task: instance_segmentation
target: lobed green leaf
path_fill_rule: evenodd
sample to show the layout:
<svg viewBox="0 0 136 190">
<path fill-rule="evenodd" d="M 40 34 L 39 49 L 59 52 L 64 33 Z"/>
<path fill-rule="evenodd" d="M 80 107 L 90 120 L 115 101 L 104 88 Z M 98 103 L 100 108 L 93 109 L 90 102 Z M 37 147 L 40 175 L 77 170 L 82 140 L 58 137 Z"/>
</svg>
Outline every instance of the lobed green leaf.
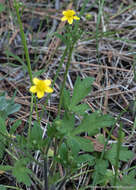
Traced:
<svg viewBox="0 0 136 190">
<path fill-rule="evenodd" d="M 84 98 L 90 93 L 93 81 L 94 81 L 93 78 L 89 77 L 86 78 L 81 81 L 80 77 L 77 77 L 74 87 L 73 94 L 71 101 L 70 108 L 71 106 L 71 109 L 76 105 Z"/>
<path fill-rule="evenodd" d="M 97 112 L 96 112 L 89 115 L 86 114 L 83 119 L 80 125 L 71 132 L 76 135 L 81 133 L 84 132 L 88 132 L 91 136 L 96 134 L 98 133 L 100 128 L 108 127 L 112 126 L 115 122 L 114 118 L 113 118 L 109 115 L 102 115 Z"/>
</svg>

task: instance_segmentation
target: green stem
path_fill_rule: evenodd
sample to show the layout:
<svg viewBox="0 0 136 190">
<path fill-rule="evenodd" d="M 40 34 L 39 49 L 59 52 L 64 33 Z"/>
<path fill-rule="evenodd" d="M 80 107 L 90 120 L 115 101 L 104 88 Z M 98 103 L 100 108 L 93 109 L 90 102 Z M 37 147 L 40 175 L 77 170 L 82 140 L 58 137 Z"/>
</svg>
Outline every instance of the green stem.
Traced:
<svg viewBox="0 0 136 190">
<path fill-rule="evenodd" d="M 17 0 L 14 0 L 15 10 L 16 10 L 17 18 L 19 25 L 21 37 L 22 43 L 23 45 L 26 58 L 27 66 L 30 79 L 32 85 L 32 72 L 30 60 L 29 53 L 26 41 L 26 38 L 24 33 L 23 26 L 20 16 L 19 9 L 19 4 L 15 1 Z"/>
<path fill-rule="evenodd" d="M 44 171 L 44 185 L 43 190 L 48 190 L 48 152 L 51 144 L 51 140 L 50 138 L 46 146 L 45 153 L 44 151 L 42 152 L 44 161 L 44 169 L 43 167 Z"/>
<path fill-rule="evenodd" d="M 62 67 L 62 65 L 64 62 L 64 60 L 67 54 L 68 48 L 67 46 L 64 51 L 63 55 L 60 61 L 58 69 L 57 69 L 55 77 L 52 83 L 52 89 L 54 85 L 58 76 L 60 71 Z M 50 93 L 47 97 L 47 98 L 44 105 L 43 106 L 42 112 L 40 118 L 41 121 L 41 117 L 42 118 L 48 102 L 49 97 L 50 99 L 51 94 Z"/>
<path fill-rule="evenodd" d="M 48 161 L 46 156 L 44 159 L 44 186 L 43 190 L 48 190 Z"/>
<path fill-rule="evenodd" d="M 30 111 L 29 123 L 28 130 L 28 138 L 27 139 L 29 143 L 29 141 L 31 132 L 31 128 L 32 118 L 33 104 L 33 94 L 31 97 Z"/>
<path fill-rule="evenodd" d="M 101 154 L 100 159 L 101 161 L 103 159 L 106 147 L 111 136 L 114 128 L 114 125 L 113 125 L 108 135 L 106 142 L 105 142 L 103 150 Z M 92 184 L 93 187 L 95 187 L 98 173 L 95 172 L 94 177 Z"/>
<path fill-rule="evenodd" d="M 4 150 L 9 154 L 7 155 L 9 155 L 15 160 L 17 161 L 18 159 L 14 154 L 7 149 Z"/>
<path fill-rule="evenodd" d="M 31 84 L 33 84 L 32 77 L 32 73 L 31 64 L 30 60 L 29 53 L 26 41 L 25 32 L 24 34 L 23 25 L 20 17 L 19 8 L 19 4 L 15 1 L 17 0 L 14 0 L 14 3 L 16 12 L 17 18 L 19 25 L 21 37 L 22 42 L 24 49 L 26 59 L 28 72 L 30 79 Z M 40 125 L 40 118 L 39 120 L 38 110 L 36 102 L 36 97 L 34 96 L 34 101 L 36 109 L 37 117 L 37 119 Z M 29 134 L 30 136 L 31 125 L 30 127 L 32 116 L 32 111 L 29 119 Z M 31 109 L 33 106 L 33 101 L 32 101 L 31 102 Z M 33 100 L 33 98 L 31 99 L 31 100 Z"/>
<path fill-rule="evenodd" d="M 100 65 L 99 52 L 99 35 L 100 31 L 99 33 L 99 27 L 101 19 L 101 17 L 102 13 L 105 0 L 100 0 L 98 1 L 99 5 L 99 11 L 97 20 L 96 29 L 96 44 L 97 56 L 98 62 Z"/>
<path fill-rule="evenodd" d="M 52 164 L 50 170 L 51 175 L 52 173 L 52 177 L 56 171 L 55 170 L 56 164 L 57 162 L 55 158 L 58 153 L 58 152 L 60 149 L 61 144 L 62 144 L 64 139 L 62 138 L 58 143 L 58 141 L 55 137 L 55 141 L 54 152 Z"/>
<path fill-rule="evenodd" d="M 8 189 L 9 189 L 22 190 L 24 189 L 12 186 L 4 185 L 2 186 Z"/>
<path fill-rule="evenodd" d="M 116 158 L 115 171 L 114 182 L 114 186 L 116 186 L 118 173 L 119 162 L 119 158 L 121 145 L 121 141 L 122 137 L 121 138 L 122 130 L 122 124 L 121 122 L 119 129 L 119 134 L 117 146 L 117 154 Z M 116 188 L 114 189 L 116 190 Z"/>
<path fill-rule="evenodd" d="M 62 105 L 63 93 L 65 86 L 67 76 L 70 64 L 71 59 L 74 46 L 74 44 L 70 47 L 68 59 L 66 66 L 66 70 L 64 74 L 64 78 L 60 92 L 60 99 L 58 109 L 58 116 L 60 116 L 61 109 Z"/>
<path fill-rule="evenodd" d="M 72 45 L 71 43 L 70 47 L 68 43 L 67 46 L 65 50 L 66 50 L 66 54 L 69 48 L 68 60 L 66 65 L 66 69 L 64 74 L 64 78 L 60 92 L 60 99 L 58 109 L 58 115 L 56 116 L 60 117 L 61 107 L 62 105 L 63 93 L 65 86 L 67 75 L 69 68 L 71 60 L 73 50 L 74 46 L 75 43 L 73 43 Z M 56 163 L 55 159 L 52 160 L 54 160 L 51 168 L 51 171 L 55 171 L 55 165 L 56 167 L 55 161 Z M 61 144 L 62 143 L 59 143 L 59 146 L 57 141 L 56 140 L 55 144 L 56 150 L 60 150 L 59 149 L 59 148 Z M 54 157 L 55 157 L 57 153 L 56 152 L 55 150 L 54 155 Z M 61 141 L 59 142 L 61 142 L 63 139 L 61 139 Z"/>
</svg>

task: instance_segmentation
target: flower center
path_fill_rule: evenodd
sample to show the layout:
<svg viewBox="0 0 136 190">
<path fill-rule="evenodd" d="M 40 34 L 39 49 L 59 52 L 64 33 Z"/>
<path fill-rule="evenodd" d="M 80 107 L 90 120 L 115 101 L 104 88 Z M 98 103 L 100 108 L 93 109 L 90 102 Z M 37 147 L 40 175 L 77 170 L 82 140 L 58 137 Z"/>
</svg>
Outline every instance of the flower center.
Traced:
<svg viewBox="0 0 136 190">
<path fill-rule="evenodd" d="M 74 17 L 71 15 L 66 16 L 70 19 Z"/>
<path fill-rule="evenodd" d="M 37 85 L 37 90 L 40 91 L 44 91 L 44 90 L 46 87 L 43 81 L 39 81 Z"/>
<path fill-rule="evenodd" d="M 74 14 L 70 12 L 67 12 L 67 13 L 66 17 L 71 18 L 75 17 L 74 16 Z"/>
</svg>

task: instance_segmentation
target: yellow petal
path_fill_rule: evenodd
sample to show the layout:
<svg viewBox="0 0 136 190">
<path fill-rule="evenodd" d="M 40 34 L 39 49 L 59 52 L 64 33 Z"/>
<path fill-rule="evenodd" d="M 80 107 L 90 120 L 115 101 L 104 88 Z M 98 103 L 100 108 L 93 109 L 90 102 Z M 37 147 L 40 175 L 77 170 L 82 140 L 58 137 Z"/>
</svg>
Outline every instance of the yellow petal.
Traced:
<svg viewBox="0 0 136 190">
<path fill-rule="evenodd" d="M 75 15 L 75 11 L 73 10 L 69 10 L 71 9 L 64 11 L 61 13 L 65 16 L 71 16 Z"/>
<path fill-rule="evenodd" d="M 76 20 L 80 20 L 81 19 L 77 16 L 74 16 L 75 21 Z"/>
<path fill-rule="evenodd" d="M 39 91 L 38 90 L 37 95 L 38 98 L 42 98 L 44 96 L 44 92 L 43 91 Z"/>
<path fill-rule="evenodd" d="M 67 17 L 65 16 L 61 18 L 61 21 L 66 21 L 67 19 Z"/>
<path fill-rule="evenodd" d="M 73 10 L 67 10 L 67 14 L 72 16 L 75 15 L 75 11 Z"/>
<path fill-rule="evenodd" d="M 51 80 L 44 80 L 44 84 L 47 86 L 49 86 L 51 84 Z"/>
<path fill-rule="evenodd" d="M 33 82 L 36 86 L 38 84 L 39 80 L 38 78 L 33 78 Z"/>
<path fill-rule="evenodd" d="M 72 24 L 73 22 L 73 18 L 69 18 L 68 21 L 69 24 Z"/>
<path fill-rule="evenodd" d="M 63 11 L 62 14 L 65 15 L 67 11 Z"/>
<path fill-rule="evenodd" d="M 53 91 L 53 89 L 51 87 L 47 87 L 45 90 L 46 93 L 52 93 Z"/>
<path fill-rule="evenodd" d="M 30 92 L 35 93 L 36 93 L 37 89 L 36 86 L 32 86 L 29 90 Z"/>
</svg>

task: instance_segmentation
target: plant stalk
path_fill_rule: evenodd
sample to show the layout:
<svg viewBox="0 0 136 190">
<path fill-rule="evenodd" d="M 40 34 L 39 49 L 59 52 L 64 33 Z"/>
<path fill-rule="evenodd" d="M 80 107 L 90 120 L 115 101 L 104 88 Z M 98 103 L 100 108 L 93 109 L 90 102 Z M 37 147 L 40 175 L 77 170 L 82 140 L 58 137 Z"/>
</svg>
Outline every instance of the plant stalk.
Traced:
<svg viewBox="0 0 136 190">
<path fill-rule="evenodd" d="M 60 99 L 58 109 L 58 116 L 60 116 L 61 109 L 62 105 L 63 93 L 65 86 L 67 76 L 70 65 L 70 63 L 71 59 L 74 46 L 74 45 L 73 43 L 71 47 L 70 47 L 68 59 L 66 66 L 66 70 L 64 74 L 64 78 L 60 92 Z"/>
</svg>

